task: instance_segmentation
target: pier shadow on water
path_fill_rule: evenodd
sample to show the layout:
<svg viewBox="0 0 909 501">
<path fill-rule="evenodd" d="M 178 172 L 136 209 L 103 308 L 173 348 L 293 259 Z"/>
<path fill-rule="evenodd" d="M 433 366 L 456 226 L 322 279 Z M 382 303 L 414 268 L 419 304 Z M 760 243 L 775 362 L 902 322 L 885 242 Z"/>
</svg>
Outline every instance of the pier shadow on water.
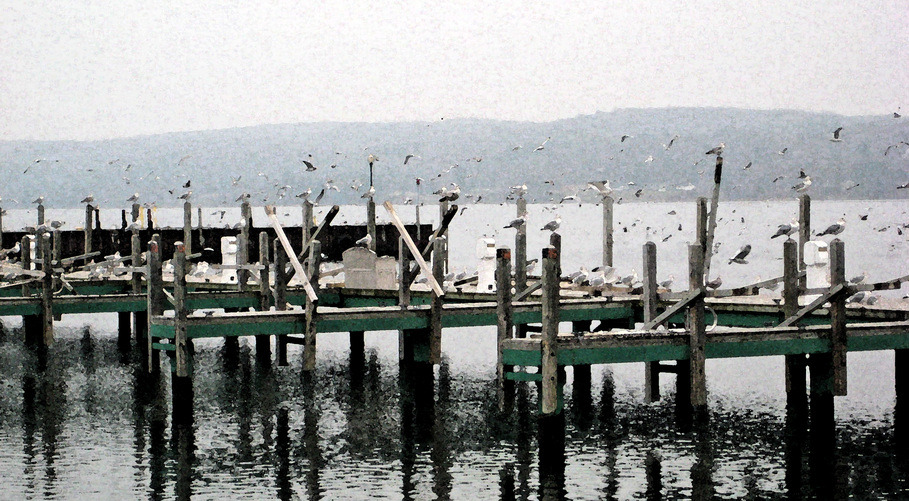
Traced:
<svg viewBox="0 0 909 501">
<path fill-rule="evenodd" d="M 586 498 L 609 499 L 741 498 L 750 499 L 841 499 L 849 497 L 898 498 L 909 494 L 909 459 L 906 452 L 907 402 L 896 402 L 893 412 L 882 415 L 837 415 L 835 421 L 817 420 L 807 408 L 780 408 L 772 401 L 763 406 L 721 398 L 712 399 L 706 420 L 680 420 L 672 391 L 654 404 L 641 404 L 638 383 L 608 369 L 594 370 L 589 391 L 567 387 L 564 415 L 540 418 L 534 385 L 519 383 L 507 412 L 497 410 L 492 370 L 453 364 L 446 358 L 440 366 L 405 363 L 374 349 L 326 353 L 313 373 L 301 371 L 299 353 L 291 352 L 290 367 L 279 367 L 255 355 L 252 339 L 228 348 L 214 341 L 196 344 L 192 413 L 174 420 L 166 359 L 159 375 L 147 374 L 136 362 L 135 353 L 123 361 L 114 336 L 81 328 L 62 334 L 45 353 L 25 347 L 19 329 L 8 329 L 0 341 L 0 446 L 5 453 L 0 468 L 10 498 L 101 497 L 180 499 L 244 496 L 288 500 L 368 496 L 401 499 L 555 499 Z"/>
</svg>

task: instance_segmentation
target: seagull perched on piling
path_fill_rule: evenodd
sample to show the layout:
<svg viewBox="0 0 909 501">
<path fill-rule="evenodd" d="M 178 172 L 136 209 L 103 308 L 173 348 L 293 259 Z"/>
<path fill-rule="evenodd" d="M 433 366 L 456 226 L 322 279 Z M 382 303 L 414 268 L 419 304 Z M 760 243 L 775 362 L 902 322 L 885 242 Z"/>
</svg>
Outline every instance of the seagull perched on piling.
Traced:
<svg viewBox="0 0 909 501">
<path fill-rule="evenodd" d="M 805 192 L 809 188 L 812 183 L 811 176 L 805 175 L 800 182 L 796 185 L 791 188 L 800 193 Z"/>
<path fill-rule="evenodd" d="M 461 191 L 459 186 L 455 183 L 450 183 L 453 188 L 449 189 L 444 187 L 433 193 L 441 196 L 439 202 L 446 202 L 444 201 L 452 202 L 458 199 Z"/>
<path fill-rule="evenodd" d="M 776 238 L 780 236 L 786 236 L 788 237 L 797 232 L 799 228 L 799 224 L 797 220 L 793 219 L 789 224 L 783 224 L 779 225 L 777 232 L 770 239 Z"/>
<path fill-rule="evenodd" d="M 748 264 L 748 262 L 744 259 L 750 254 L 752 246 L 749 244 L 744 245 L 734 257 L 730 259 L 728 264 L 736 263 L 737 264 Z"/>
<path fill-rule="evenodd" d="M 554 232 L 559 228 L 561 223 L 561 219 L 560 215 L 556 215 L 555 219 L 549 222 L 540 229 L 542 230 L 548 230 Z"/>
<path fill-rule="evenodd" d="M 367 235 L 360 239 L 355 242 L 355 246 L 364 247 L 368 248 L 372 242 L 372 238 L 371 234 L 367 234 Z"/>
<path fill-rule="evenodd" d="M 90 204 L 94 202 L 94 199 L 93 194 L 89 194 L 89 195 L 82 199 L 80 203 L 86 204 Z"/>
<path fill-rule="evenodd" d="M 39 197 L 32 202 L 32 203 L 39 204 L 43 204 L 45 200 L 45 197 L 43 196 L 39 196 Z"/>
<path fill-rule="evenodd" d="M 840 218 L 836 223 L 832 224 L 826 228 L 823 232 L 817 233 L 816 236 L 833 235 L 838 235 L 844 231 L 846 223 L 846 221 L 844 218 Z"/>
<path fill-rule="evenodd" d="M 362 195 L 361 196 L 362 199 L 369 199 L 373 198 L 375 194 L 375 190 L 374 186 L 370 186 L 370 188 Z"/>
<path fill-rule="evenodd" d="M 611 195 L 613 191 L 612 187 L 611 189 L 608 179 L 603 181 L 592 181 L 588 182 L 588 187 L 585 189 L 594 189 L 599 193 L 601 197 L 605 197 Z"/>
<path fill-rule="evenodd" d="M 140 193 L 136 192 L 125 201 L 130 202 L 137 202 L 139 198 L 139 194 Z"/>
<path fill-rule="evenodd" d="M 719 142 L 721 143 L 717 146 L 709 150 L 704 154 L 709 155 L 714 155 L 721 156 L 723 152 L 725 147 L 725 143 L 723 142 Z"/>
<path fill-rule="evenodd" d="M 527 212 L 525 211 L 522 215 L 517 218 L 512 220 L 508 225 L 504 226 L 504 228 L 511 228 L 518 229 L 526 224 Z"/>
</svg>

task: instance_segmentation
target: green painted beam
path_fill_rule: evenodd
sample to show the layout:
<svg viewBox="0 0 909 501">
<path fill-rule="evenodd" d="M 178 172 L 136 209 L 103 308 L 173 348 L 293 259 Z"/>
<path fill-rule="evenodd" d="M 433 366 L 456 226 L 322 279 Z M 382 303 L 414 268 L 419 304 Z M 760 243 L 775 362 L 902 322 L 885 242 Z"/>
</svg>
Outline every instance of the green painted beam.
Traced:
<svg viewBox="0 0 909 501">
<path fill-rule="evenodd" d="M 505 379 L 513 381 L 519 381 L 534 382 L 542 380 L 542 375 L 539 373 L 517 372 L 505 372 Z"/>
<path fill-rule="evenodd" d="M 152 343 L 152 348 L 154 349 L 168 351 L 176 351 L 176 347 L 174 344 L 168 343 Z"/>
</svg>

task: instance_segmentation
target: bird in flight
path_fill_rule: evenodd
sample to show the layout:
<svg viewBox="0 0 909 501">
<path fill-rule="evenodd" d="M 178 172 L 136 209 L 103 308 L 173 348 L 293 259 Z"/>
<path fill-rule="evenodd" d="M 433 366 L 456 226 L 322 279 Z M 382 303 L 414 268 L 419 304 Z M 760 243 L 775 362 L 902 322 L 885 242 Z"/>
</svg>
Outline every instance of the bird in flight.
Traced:
<svg viewBox="0 0 909 501">
<path fill-rule="evenodd" d="M 752 248 L 750 244 L 747 244 L 741 247 L 739 251 L 734 257 L 729 260 L 729 264 L 735 263 L 738 264 L 746 264 L 749 262 L 744 259 L 750 254 Z"/>
<path fill-rule="evenodd" d="M 409 160 L 412 158 L 422 159 L 420 156 L 412 154 L 407 154 L 405 157 L 404 161 L 404 165 L 407 165 Z"/>
<path fill-rule="evenodd" d="M 543 150 L 545 145 L 551 138 L 552 137 L 547 137 L 541 144 L 534 149 L 535 152 Z"/>
<path fill-rule="evenodd" d="M 833 137 L 829 140 L 832 142 L 841 142 L 842 140 L 840 137 L 840 133 L 843 129 L 843 127 L 840 127 L 833 131 Z"/>
</svg>

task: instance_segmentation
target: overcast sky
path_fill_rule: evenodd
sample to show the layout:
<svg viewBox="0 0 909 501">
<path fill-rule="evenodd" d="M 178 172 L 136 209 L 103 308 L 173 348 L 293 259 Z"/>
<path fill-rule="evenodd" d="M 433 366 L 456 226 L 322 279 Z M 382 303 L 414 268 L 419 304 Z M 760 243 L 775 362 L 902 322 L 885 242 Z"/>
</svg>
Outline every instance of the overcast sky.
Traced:
<svg viewBox="0 0 909 501">
<path fill-rule="evenodd" d="M 306 121 L 394 121 L 468 117 L 544 121 L 628 107 L 719 106 L 766 109 L 779 108 L 834 112 L 849 115 L 888 114 L 909 104 L 909 5 L 904 0 L 715 2 L 697 1 L 552 2 L 498 1 L 431 2 L 339 1 L 150 2 L 145 0 L 29 2 L 0 0 L 0 139 L 93 139 L 165 132 Z"/>
</svg>

